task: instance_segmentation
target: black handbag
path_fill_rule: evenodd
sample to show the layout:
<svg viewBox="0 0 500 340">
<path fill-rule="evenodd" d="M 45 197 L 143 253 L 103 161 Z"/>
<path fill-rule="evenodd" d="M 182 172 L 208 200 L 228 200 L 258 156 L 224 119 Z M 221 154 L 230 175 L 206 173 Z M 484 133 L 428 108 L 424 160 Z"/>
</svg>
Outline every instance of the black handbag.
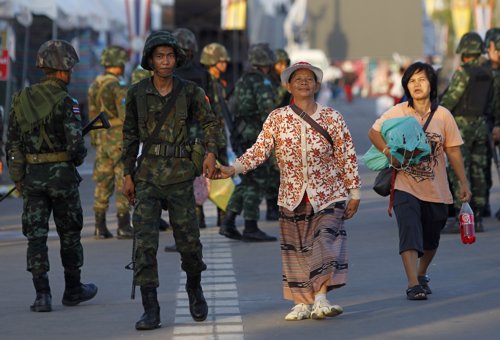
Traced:
<svg viewBox="0 0 500 340">
<path fill-rule="evenodd" d="M 392 186 L 392 177 L 396 175 L 395 174 L 396 170 L 394 168 L 390 167 L 379 171 L 379 172 L 376 177 L 374 182 L 373 189 L 376 193 L 380 195 L 385 197 L 390 195 Z"/>
</svg>

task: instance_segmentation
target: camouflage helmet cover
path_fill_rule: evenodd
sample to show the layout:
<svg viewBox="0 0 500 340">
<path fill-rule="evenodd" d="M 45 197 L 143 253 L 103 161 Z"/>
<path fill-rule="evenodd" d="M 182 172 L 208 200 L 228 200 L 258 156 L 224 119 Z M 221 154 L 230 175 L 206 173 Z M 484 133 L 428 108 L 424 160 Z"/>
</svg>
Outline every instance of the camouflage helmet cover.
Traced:
<svg viewBox="0 0 500 340">
<path fill-rule="evenodd" d="M 494 42 L 495 50 L 500 51 L 500 34 L 496 34 L 492 39 L 493 40 L 490 40 Z"/>
<path fill-rule="evenodd" d="M 79 58 L 73 46 L 68 42 L 61 40 L 49 40 L 41 45 L 38 51 L 36 59 L 36 67 L 41 68 L 46 68 L 63 71 L 68 71 L 72 69 L 75 64 L 79 62 Z"/>
<path fill-rule="evenodd" d="M 491 28 L 486 32 L 485 37 L 485 41 L 484 39 L 485 47 L 487 48 L 489 44 L 490 40 L 494 42 L 496 37 L 500 35 L 500 28 Z"/>
<path fill-rule="evenodd" d="M 125 64 L 128 60 L 128 54 L 126 50 L 122 47 L 118 46 L 111 46 L 104 49 L 101 55 L 100 64 L 105 67 L 125 67 Z"/>
<path fill-rule="evenodd" d="M 483 47 L 483 42 L 481 38 L 478 33 L 474 32 L 470 32 L 463 35 L 460 41 L 456 50 L 456 54 L 481 54 L 483 51 L 484 45 Z"/>
<path fill-rule="evenodd" d="M 162 46 L 170 46 L 173 48 L 176 55 L 177 67 L 181 66 L 186 61 L 186 56 L 184 52 L 177 42 L 173 34 L 167 31 L 156 31 L 151 33 L 146 40 L 143 50 L 142 58 L 140 64 L 143 69 L 151 71 L 153 70 L 149 62 L 149 59 L 155 47 Z"/>
<path fill-rule="evenodd" d="M 212 43 L 205 46 L 202 51 L 200 59 L 200 63 L 207 66 L 212 66 L 216 64 L 221 61 L 229 62 L 230 58 L 226 49 L 224 46 L 218 43 Z"/>
<path fill-rule="evenodd" d="M 186 50 L 190 50 L 194 53 L 198 52 L 198 44 L 194 33 L 190 30 L 186 28 L 179 28 L 173 31 L 174 36 L 177 40 L 178 44 L 181 48 Z"/>
<path fill-rule="evenodd" d="M 249 50 L 248 55 L 249 62 L 253 65 L 258 66 L 271 66 L 275 64 L 275 59 L 274 52 L 272 51 L 267 43 L 259 43 L 250 46 Z"/>
<path fill-rule="evenodd" d="M 283 49 L 276 49 L 274 52 L 276 60 L 276 62 L 285 62 L 288 64 L 290 64 L 290 59 L 288 53 Z"/>
</svg>

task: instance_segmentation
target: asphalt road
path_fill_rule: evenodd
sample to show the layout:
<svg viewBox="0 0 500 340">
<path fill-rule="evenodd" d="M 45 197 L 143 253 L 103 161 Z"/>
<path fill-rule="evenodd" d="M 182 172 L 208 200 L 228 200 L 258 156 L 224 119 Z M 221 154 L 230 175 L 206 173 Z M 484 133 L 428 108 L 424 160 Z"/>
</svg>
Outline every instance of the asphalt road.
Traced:
<svg viewBox="0 0 500 340">
<path fill-rule="evenodd" d="M 173 243 L 172 232 L 161 232 L 158 257 L 160 277 L 159 298 L 163 327 L 153 331 L 136 332 L 134 325 L 142 313 L 141 299 L 130 300 L 131 273 L 123 268 L 130 260 L 131 240 L 94 240 L 92 202 L 93 184 L 89 174 L 92 168 L 92 153 L 80 170 L 84 175 L 81 191 L 84 214 L 83 244 L 85 251 L 85 264 L 82 270 L 82 281 L 96 283 L 100 290 L 94 299 L 75 307 L 62 307 L 61 300 L 64 287 L 58 239 L 52 225 L 49 243 L 51 266 L 50 277 L 53 299 L 53 313 L 33 313 L 28 310 L 35 297 L 30 274 L 25 271 L 26 244 L 20 226 L 22 203 L 21 199 L 9 198 L 0 205 L 0 339 L 191 339 L 245 340 L 307 339 L 498 339 L 500 316 L 500 222 L 493 218 L 485 219 L 486 232 L 477 235 L 477 242 L 471 246 L 461 244 L 459 235 L 443 235 L 438 253 L 429 271 L 433 293 L 427 301 L 407 301 L 405 295 L 406 281 L 398 251 L 398 239 L 395 219 L 387 216 L 387 199 L 377 196 L 371 189 L 375 174 L 360 166 L 363 184 L 362 201 L 358 214 L 347 223 L 349 251 L 349 280 L 346 286 L 329 294 L 329 299 L 344 307 L 345 313 L 337 317 L 321 321 L 309 320 L 290 322 L 283 319 L 293 305 L 281 297 L 281 262 L 278 243 L 254 244 L 228 240 L 218 235 L 215 225 L 215 206 L 209 202 L 205 205 L 208 228 L 201 231 L 205 258 L 209 269 L 203 274 L 203 285 L 210 309 L 206 322 L 194 323 L 189 316 L 184 291 L 185 277 L 180 269 L 179 254 L 162 252 L 162 246 Z M 366 133 L 375 118 L 373 100 L 358 99 L 351 106 L 340 100 L 332 105 L 343 113 L 353 136 L 359 155 L 370 147 Z M 500 207 L 500 185 L 496 177 L 491 197 L 493 212 Z M 278 235 L 277 223 L 260 220 L 261 229 L 273 235 Z M 116 229 L 115 211 L 113 207 L 107 217 L 113 234 Z M 5 177 L 0 184 L 9 184 Z"/>
</svg>

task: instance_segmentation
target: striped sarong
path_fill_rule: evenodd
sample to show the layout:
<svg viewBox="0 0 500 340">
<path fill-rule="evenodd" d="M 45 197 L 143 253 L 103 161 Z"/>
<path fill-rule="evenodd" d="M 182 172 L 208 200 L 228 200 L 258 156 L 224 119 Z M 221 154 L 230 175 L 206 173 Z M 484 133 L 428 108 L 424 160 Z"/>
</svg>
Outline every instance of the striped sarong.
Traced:
<svg viewBox="0 0 500 340">
<path fill-rule="evenodd" d="M 314 214 L 311 204 L 304 199 L 293 212 L 280 206 L 280 237 L 283 275 L 283 290 L 284 298 L 292 301 L 296 304 L 301 303 L 310 304 L 314 303 L 314 296 L 325 283 L 328 291 L 346 284 L 348 267 L 347 258 L 347 235 L 344 229 L 344 222 L 342 218 L 345 208 L 343 202 L 333 204 L 327 208 Z"/>
</svg>

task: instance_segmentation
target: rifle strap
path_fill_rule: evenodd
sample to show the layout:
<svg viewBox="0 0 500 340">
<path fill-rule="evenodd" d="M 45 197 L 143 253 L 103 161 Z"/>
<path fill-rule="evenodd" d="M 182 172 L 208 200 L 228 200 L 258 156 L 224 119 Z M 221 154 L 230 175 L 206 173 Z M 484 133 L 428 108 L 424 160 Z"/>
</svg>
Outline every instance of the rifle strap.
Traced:
<svg viewBox="0 0 500 340">
<path fill-rule="evenodd" d="M 152 141 L 156 138 L 160 131 L 167 118 L 175 103 L 178 96 L 182 90 L 184 83 L 180 78 L 176 85 L 175 79 L 179 79 L 174 77 L 173 91 L 171 92 L 171 96 L 167 102 L 163 107 L 161 111 L 161 116 L 149 138 L 144 142 L 141 154 L 137 160 L 137 164 L 136 171 L 139 169 L 145 156 L 148 152 L 152 145 Z"/>
<path fill-rule="evenodd" d="M 305 121 L 313 128 L 318 132 L 328 141 L 330 145 L 334 148 L 334 144 L 332 139 L 328 132 L 319 124 L 305 112 L 298 107 L 298 106 L 294 104 L 290 104 L 290 108 L 301 118 Z"/>
</svg>

